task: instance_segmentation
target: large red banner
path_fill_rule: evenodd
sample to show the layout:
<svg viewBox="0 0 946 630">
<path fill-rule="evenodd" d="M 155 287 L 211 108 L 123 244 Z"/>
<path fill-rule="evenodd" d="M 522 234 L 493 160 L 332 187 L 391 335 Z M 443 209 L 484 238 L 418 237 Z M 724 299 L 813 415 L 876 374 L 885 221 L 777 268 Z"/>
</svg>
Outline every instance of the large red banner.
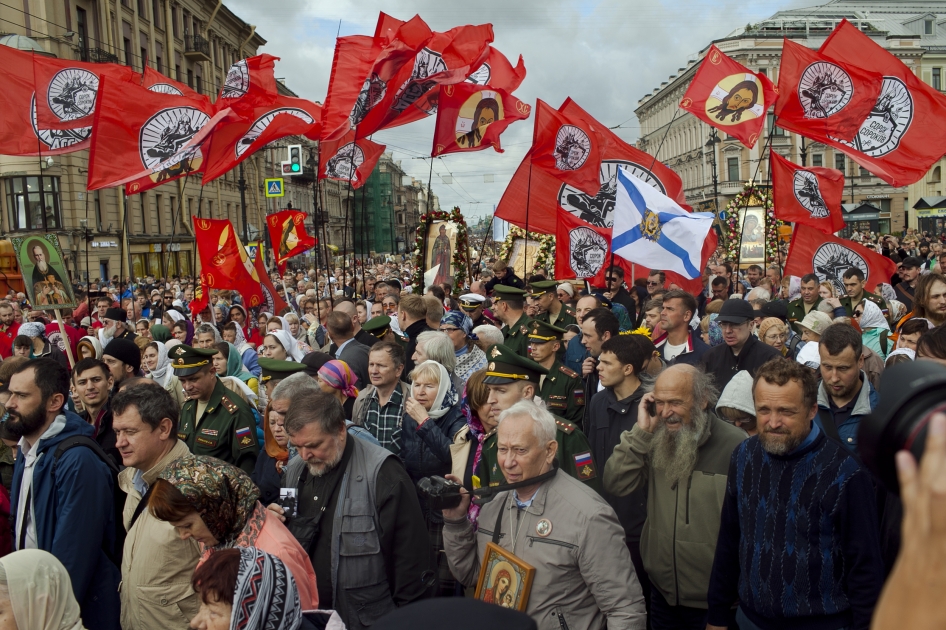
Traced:
<svg viewBox="0 0 946 630">
<path fill-rule="evenodd" d="M 261 280 L 253 261 L 249 257 L 230 220 L 205 219 L 194 216 L 195 238 L 201 264 L 200 278 L 205 289 L 230 289 L 241 293 L 244 306 L 252 308 L 262 305 L 264 298 L 260 285 Z"/>
<path fill-rule="evenodd" d="M 267 216 L 267 222 L 276 264 L 281 274 L 285 273 L 286 263 L 288 259 L 312 248 L 316 245 L 316 239 L 306 233 L 304 222 L 307 213 L 297 210 L 285 210 Z"/>
<path fill-rule="evenodd" d="M 318 178 L 350 182 L 353 188 L 357 189 L 364 185 L 384 151 L 385 145 L 378 144 L 366 138 L 355 139 L 355 131 L 350 131 L 338 140 L 330 141 L 321 141 L 319 149 L 319 169 Z"/>
<path fill-rule="evenodd" d="M 797 226 L 793 234 L 784 272 L 785 276 L 792 275 L 800 277 L 813 272 L 823 281 L 831 281 L 841 295 L 845 294 L 842 278 L 845 271 L 853 266 L 860 269 L 865 277 L 865 290 L 874 291 L 879 283 L 889 283 L 892 277 L 897 271 L 895 262 L 852 241 L 828 235 L 812 227 L 803 224 Z"/>
<path fill-rule="evenodd" d="M 477 151 L 492 147 L 498 152 L 503 151 L 500 145 L 500 135 L 514 121 L 526 119 L 530 115 L 531 107 L 505 90 L 465 82 L 455 85 L 442 86 L 440 93 L 432 156 L 450 153 Z"/>
<path fill-rule="evenodd" d="M 809 225 L 830 235 L 843 228 L 845 224 L 841 208 L 844 184 L 844 176 L 839 170 L 817 167 L 802 167 L 795 164 L 771 151 L 774 212 L 779 220 Z"/>
</svg>

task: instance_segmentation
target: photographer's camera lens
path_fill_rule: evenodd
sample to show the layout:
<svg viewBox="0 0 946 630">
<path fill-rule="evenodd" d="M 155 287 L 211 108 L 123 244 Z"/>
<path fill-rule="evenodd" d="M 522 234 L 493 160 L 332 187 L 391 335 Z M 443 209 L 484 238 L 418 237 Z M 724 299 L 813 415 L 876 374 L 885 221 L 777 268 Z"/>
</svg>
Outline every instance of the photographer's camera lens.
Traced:
<svg viewBox="0 0 946 630">
<path fill-rule="evenodd" d="M 884 484 L 890 492 L 899 495 L 899 485 L 896 471 L 895 454 L 900 450 L 909 450 L 919 463 L 924 449 L 929 423 L 933 415 L 940 412 L 946 413 L 946 368 L 930 361 L 914 361 L 898 364 L 885 370 L 881 377 L 880 402 L 872 413 L 861 420 L 858 432 L 859 452 L 865 464 Z"/>
</svg>

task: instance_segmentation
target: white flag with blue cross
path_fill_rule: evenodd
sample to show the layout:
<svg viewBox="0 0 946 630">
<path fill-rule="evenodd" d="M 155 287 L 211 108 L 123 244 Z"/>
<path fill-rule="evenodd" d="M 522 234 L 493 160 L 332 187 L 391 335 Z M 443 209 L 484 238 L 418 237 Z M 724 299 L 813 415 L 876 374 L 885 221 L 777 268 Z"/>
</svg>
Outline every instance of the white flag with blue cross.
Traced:
<svg viewBox="0 0 946 630">
<path fill-rule="evenodd" d="M 703 245 L 714 219 L 713 213 L 694 213 L 688 212 L 652 186 L 622 167 L 617 174 L 617 179 L 612 244 L 612 249 L 615 254 L 631 262 L 656 270 L 673 271 L 689 279 L 695 279 L 701 275 L 701 258 Z"/>
</svg>

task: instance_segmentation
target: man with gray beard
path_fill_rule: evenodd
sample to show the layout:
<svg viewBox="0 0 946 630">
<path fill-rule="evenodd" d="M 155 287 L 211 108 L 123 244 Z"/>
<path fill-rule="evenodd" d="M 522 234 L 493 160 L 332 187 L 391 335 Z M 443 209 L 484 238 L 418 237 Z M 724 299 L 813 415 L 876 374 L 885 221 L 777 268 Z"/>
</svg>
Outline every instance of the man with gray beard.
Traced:
<svg viewBox="0 0 946 630">
<path fill-rule="evenodd" d="M 707 596 L 731 454 L 746 437 L 745 433 L 720 419 L 713 412 L 718 396 L 712 377 L 691 365 L 676 365 L 666 369 L 657 377 L 652 391 L 642 397 L 635 426 L 624 433 L 605 466 L 603 482 L 606 491 L 617 496 L 624 496 L 643 486 L 647 488 L 647 515 L 641 538 L 641 556 L 651 582 L 650 622 L 652 630 L 687 629 L 704 630 L 707 617 Z"/>
</svg>

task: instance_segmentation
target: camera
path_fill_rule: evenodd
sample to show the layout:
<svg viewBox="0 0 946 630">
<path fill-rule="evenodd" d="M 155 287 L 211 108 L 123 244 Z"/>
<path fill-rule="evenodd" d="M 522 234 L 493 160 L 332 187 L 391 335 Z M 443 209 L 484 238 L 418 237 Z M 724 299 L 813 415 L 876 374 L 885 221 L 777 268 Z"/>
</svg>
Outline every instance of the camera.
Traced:
<svg viewBox="0 0 946 630">
<path fill-rule="evenodd" d="M 455 508 L 460 505 L 462 498 L 460 491 L 461 487 L 458 483 L 446 480 L 445 478 L 438 476 L 432 476 L 421 479 L 418 483 L 418 487 L 432 509 L 439 510 Z"/>
<path fill-rule="evenodd" d="M 887 490 L 899 496 L 899 486 L 894 455 L 901 450 L 910 451 L 919 463 L 924 450 L 930 421 L 935 413 L 946 412 L 946 368 L 930 361 L 913 361 L 895 365 L 885 370 L 881 377 L 880 387 L 881 395 L 879 403 L 872 413 L 861 420 L 858 431 L 858 449 L 865 465 L 883 482 Z"/>
</svg>

